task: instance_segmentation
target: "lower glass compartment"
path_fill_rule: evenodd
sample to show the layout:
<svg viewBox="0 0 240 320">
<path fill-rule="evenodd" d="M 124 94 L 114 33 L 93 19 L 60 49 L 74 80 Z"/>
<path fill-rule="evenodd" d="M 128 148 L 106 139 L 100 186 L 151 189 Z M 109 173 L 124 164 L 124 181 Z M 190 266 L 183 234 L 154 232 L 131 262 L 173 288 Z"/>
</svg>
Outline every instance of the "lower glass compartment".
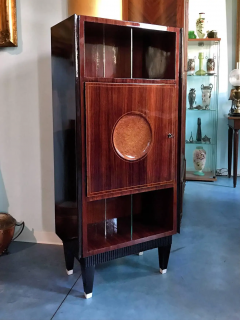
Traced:
<svg viewBox="0 0 240 320">
<path fill-rule="evenodd" d="M 171 188 L 159 190 L 109 199 L 90 202 L 88 204 L 88 219 L 87 230 L 88 252 L 96 252 L 98 250 L 111 247 L 112 250 L 120 244 L 154 236 L 158 237 L 162 234 L 173 230 L 174 211 L 173 208 L 174 188 Z"/>
</svg>

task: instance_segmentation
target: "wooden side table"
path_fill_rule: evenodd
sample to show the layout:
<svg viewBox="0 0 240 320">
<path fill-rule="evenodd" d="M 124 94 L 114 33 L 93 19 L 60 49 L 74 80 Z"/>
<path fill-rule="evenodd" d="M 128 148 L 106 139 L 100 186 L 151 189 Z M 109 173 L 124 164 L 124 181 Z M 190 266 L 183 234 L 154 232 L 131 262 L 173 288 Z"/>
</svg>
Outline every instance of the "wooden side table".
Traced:
<svg viewBox="0 0 240 320">
<path fill-rule="evenodd" d="M 233 186 L 235 189 L 237 182 L 237 174 L 238 154 L 238 143 L 239 137 L 240 121 L 240 117 L 230 117 L 232 116 L 228 117 L 228 124 L 229 128 L 228 133 L 228 176 L 230 179 L 231 175 L 232 155 L 232 140 L 234 140 L 234 147 L 233 172 Z M 233 137 L 234 135 L 234 139 L 232 139 Z"/>
</svg>

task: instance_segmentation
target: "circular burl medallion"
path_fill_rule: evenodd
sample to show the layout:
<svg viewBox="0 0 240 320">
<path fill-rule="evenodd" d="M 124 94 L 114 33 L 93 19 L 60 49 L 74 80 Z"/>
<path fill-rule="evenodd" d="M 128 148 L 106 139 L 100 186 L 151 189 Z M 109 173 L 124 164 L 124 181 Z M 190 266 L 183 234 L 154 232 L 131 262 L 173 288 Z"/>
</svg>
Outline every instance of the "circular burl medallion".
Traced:
<svg viewBox="0 0 240 320">
<path fill-rule="evenodd" d="M 114 148 L 118 155 L 122 158 L 129 161 L 135 161 L 140 159 L 146 156 L 150 149 L 152 141 L 152 132 L 150 124 L 143 114 L 135 112 L 131 112 L 124 115 L 117 121 L 113 130 L 112 139 Z"/>
</svg>

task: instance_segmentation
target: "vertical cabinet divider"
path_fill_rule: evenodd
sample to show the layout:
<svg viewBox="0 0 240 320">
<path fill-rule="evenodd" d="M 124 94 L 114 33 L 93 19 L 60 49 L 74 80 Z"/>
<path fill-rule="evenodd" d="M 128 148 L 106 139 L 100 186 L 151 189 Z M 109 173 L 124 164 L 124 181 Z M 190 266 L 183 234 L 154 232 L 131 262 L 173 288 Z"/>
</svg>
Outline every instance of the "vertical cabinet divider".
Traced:
<svg viewBox="0 0 240 320">
<path fill-rule="evenodd" d="M 133 77 L 133 28 L 131 28 L 131 80 Z"/>
<path fill-rule="evenodd" d="M 105 77 L 106 73 L 106 54 L 105 49 L 106 51 L 105 44 L 105 25 L 103 25 L 103 76 L 105 79 L 106 75 Z"/>
</svg>

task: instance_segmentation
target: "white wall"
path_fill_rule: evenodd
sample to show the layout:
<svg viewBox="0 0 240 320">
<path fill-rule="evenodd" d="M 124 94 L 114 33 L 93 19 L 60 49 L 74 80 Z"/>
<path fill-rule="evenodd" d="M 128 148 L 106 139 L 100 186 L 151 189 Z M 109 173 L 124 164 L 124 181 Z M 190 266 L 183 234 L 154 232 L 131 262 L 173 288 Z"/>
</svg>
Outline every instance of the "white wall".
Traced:
<svg viewBox="0 0 240 320">
<path fill-rule="evenodd" d="M 193 0 L 189 0 L 189 30 L 196 30 L 195 24 L 200 12 L 205 12 L 207 24 L 207 29 L 212 30 L 218 30 L 218 35 L 221 39 L 220 52 L 219 91 L 219 100 L 218 123 L 218 141 L 217 164 L 217 169 L 227 168 L 227 153 L 228 139 L 227 141 L 228 133 L 227 120 L 225 116 L 229 110 L 232 102 L 228 101 L 231 86 L 228 80 L 228 76 L 231 70 L 235 68 L 236 33 L 237 5 L 237 0 L 203 0 L 199 1 Z M 240 174 L 240 152 L 239 157 L 238 171 Z"/>
<path fill-rule="evenodd" d="M 24 241 L 34 241 L 49 243 L 61 243 L 54 232 L 54 198 L 53 175 L 53 153 L 51 75 L 50 44 L 50 27 L 67 17 L 67 0 L 17 0 L 17 13 L 19 46 L 15 48 L 0 48 L 0 55 L 0 212 L 10 212 L 18 221 L 25 220 L 26 228 L 20 239 Z"/>
</svg>

